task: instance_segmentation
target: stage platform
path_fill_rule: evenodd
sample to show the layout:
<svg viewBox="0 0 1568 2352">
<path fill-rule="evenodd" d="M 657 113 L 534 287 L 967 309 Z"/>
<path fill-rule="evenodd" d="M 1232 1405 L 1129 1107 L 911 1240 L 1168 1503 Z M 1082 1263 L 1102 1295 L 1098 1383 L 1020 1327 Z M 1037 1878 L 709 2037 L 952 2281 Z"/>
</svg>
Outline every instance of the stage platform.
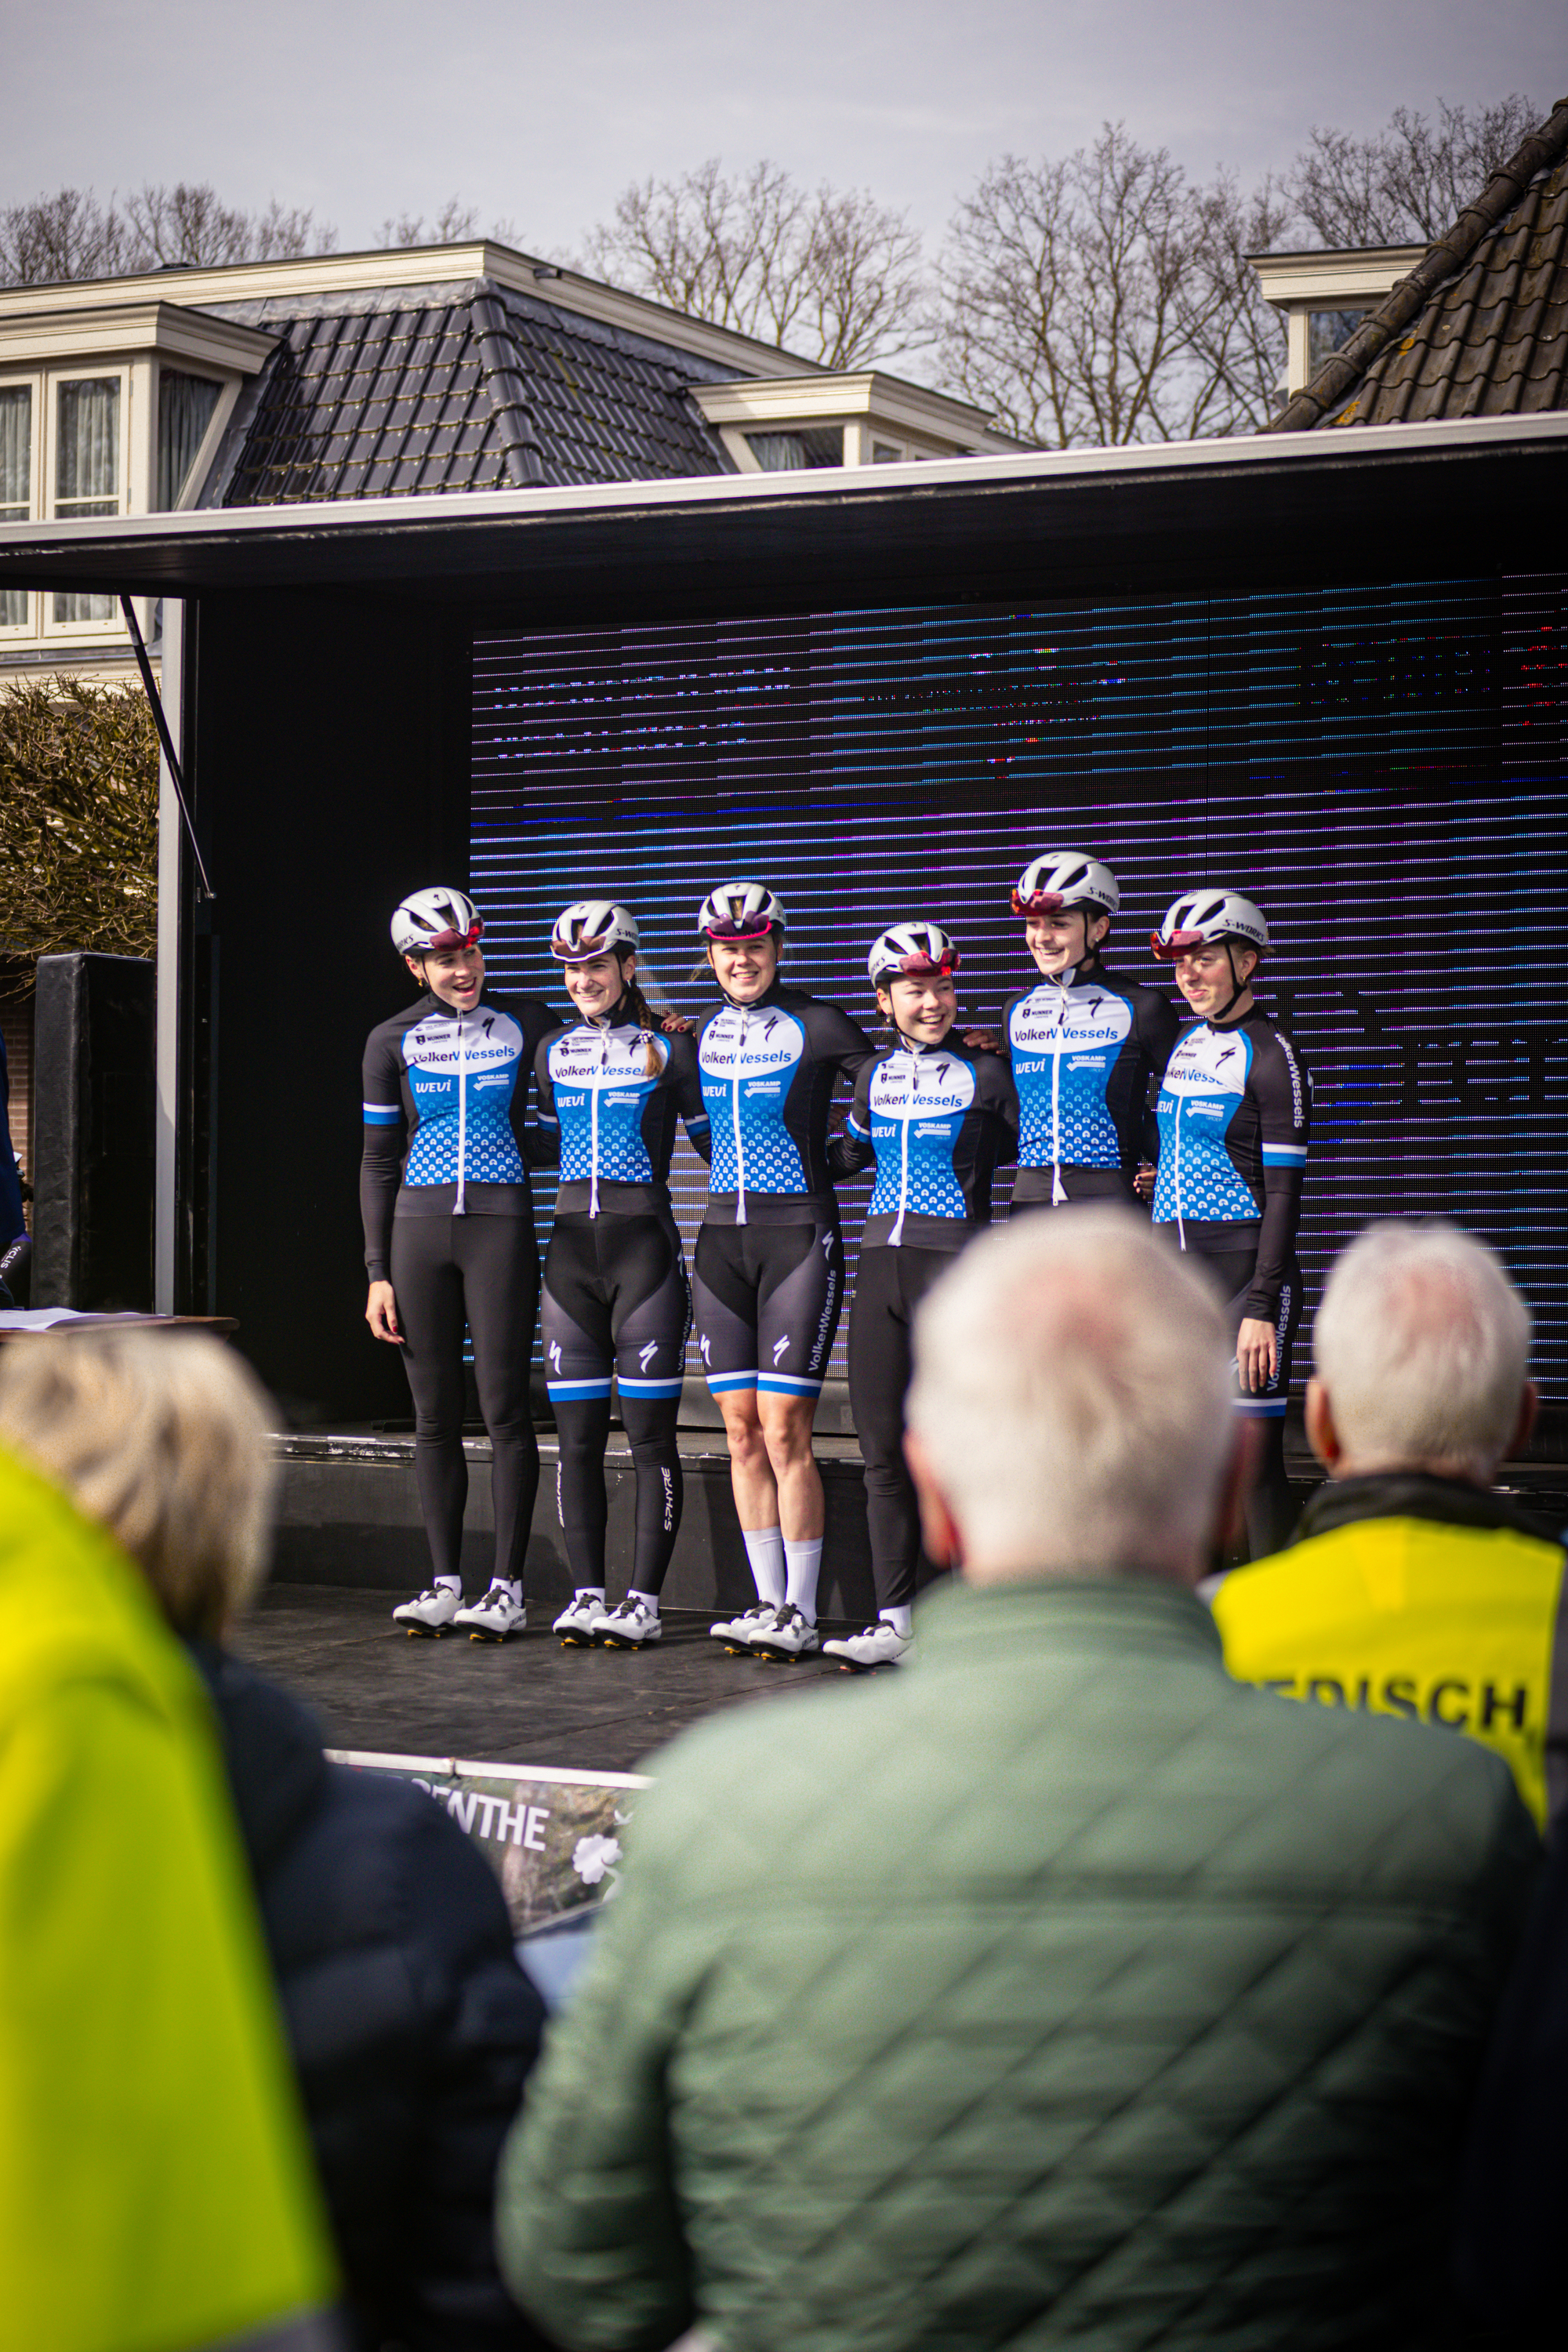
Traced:
<svg viewBox="0 0 1568 2352">
<path fill-rule="evenodd" d="M 679 1609 L 666 1613 L 664 1637 L 655 1650 L 634 1653 L 564 1647 L 550 1630 L 554 1611 L 531 1602 L 529 1630 L 502 1646 L 459 1636 L 413 1640 L 391 1622 L 392 1594 L 374 1588 L 273 1583 L 239 1633 L 236 1648 L 314 1707 L 334 1748 L 436 1758 L 460 1757 L 570 1770 L 631 1771 L 688 1724 L 710 1711 L 826 1683 L 847 1692 L 858 1681 L 819 1658 L 784 1666 L 730 1656 L 708 1635 L 709 1614 Z"/>
<path fill-rule="evenodd" d="M 728 1657 L 706 1634 L 710 1620 L 748 1605 L 753 1591 L 734 1513 L 721 1433 L 699 1426 L 680 1432 L 686 1508 L 664 1595 L 667 1633 L 657 1651 L 640 1654 L 564 1649 L 549 1630 L 572 1589 L 554 1506 L 558 1452 L 552 1429 L 539 1429 L 542 1476 L 525 1561 L 530 1631 L 503 1648 L 453 1637 L 415 1642 L 391 1624 L 390 1607 L 427 1582 L 430 1565 L 417 1506 L 411 1433 L 368 1428 L 278 1435 L 282 1484 L 273 1580 L 239 1646 L 316 1707 L 335 1747 L 595 1770 L 630 1770 L 688 1723 L 716 1707 L 759 1700 L 825 1676 L 847 1692 L 858 1680 L 818 1660 L 791 1667 Z M 874 1617 L 860 1454 L 852 1436 L 829 1433 L 816 1439 L 828 1511 L 820 1607 L 825 1632 L 856 1630 Z M 464 1550 L 465 1587 L 475 1597 L 487 1586 L 492 1560 L 489 1442 L 480 1433 L 465 1440 L 471 1478 Z M 613 1430 L 606 1462 L 610 1500 L 608 1575 L 612 1597 L 625 1589 L 631 1560 L 633 1470 L 624 1435 Z M 1568 1524 L 1568 1465 L 1535 1462 L 1506 1467 L 1501 1485 L 1548 1529 Z M 1290 1431 L 1286 1459 L 1302 1503 L 1322 1475 Z"/>
<path fill-rule="evenodd" d="M 412 1434 L 369 1428 L 280 1433 L 274 1441 L 282 1469 L 274 1580 L 412 1593 L 427 1580 L 429 1562 L 417 1505 Z M 685 1487 L 682 1525 L 663 1594 L 667 1607 L 713 1615 L 746 1606 L 753 1592 L 731 1497 L 728 1457 L 720 1430 L 682 1428 L 679 1444 Z M 859 1448 L 852 1435 L 818 1433 L 816 1445 L 827 1505 L 821 1605 L 822 1615 L 864 1624 L 875 1614 Z M 527 1552 L 525 1583 L 529 1596 L 554 1614 L 572 1591 L 556 1510 L 557 1444 L 552 1427 L 539 1428 L 542 1475 Z M 487 1586 L 492 1563 L 489 1440 L 479 1431 L 464 1439 L 471 1475 L 463 1553 L 465 1588 L 476 1594 Z M 612 1591 L 623 1591 L 630 1570 L 634 1474 L 624 1433 L 613 1429 L 605 1461 L 609 1497 L 608 1571 Z M 1306 1452 L 1287 1448 L 1292 1480 L 1302 1501 L 1322 1475 Z"/>
</svg>

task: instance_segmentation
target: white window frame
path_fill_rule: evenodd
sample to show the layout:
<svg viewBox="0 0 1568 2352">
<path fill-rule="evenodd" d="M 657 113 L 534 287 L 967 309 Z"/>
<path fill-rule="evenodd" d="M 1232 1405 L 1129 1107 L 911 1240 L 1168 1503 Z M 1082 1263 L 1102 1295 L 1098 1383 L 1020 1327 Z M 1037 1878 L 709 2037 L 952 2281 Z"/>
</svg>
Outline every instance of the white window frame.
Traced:
<svg viewBox="0 0 1568 2352">
<path fill-rule="evenodd" d="M 49 368 L 45 378 L 47 393 L 43 477 L 40 487 L 48 520 L 69 519 L 57 514 L 55 485 L 58 453 L 59 389 L 67 383 L 118 378 L 120 384 L 116 513 L 121 516 L 146 508 L 145 484 L 132 484 L 133 452 L 142 456 L 139 472 L 145 473 L 147 457 L 139 448 L 132 417 L 137 408 L 138 377 L 146 377 L 146 367 L 131 362 L 89 358 Z M 125 635 L 123 618 L 112 598 L 110 617 L 70 623 L 55 618 L 54 603 L 57 590 L 44 591 L 39 634 L 44 640 L 61 643 L 100 642 Z M 143 492 L 140 499 L 132 496 L 137 487 Z"/>
<path fill-rule="evenodd" d="M 30 438 L 30 477 L 27 488 L 28 521 L 37 519 L 42 485 L 42 465 L 44 378 L 38 372 L 0 368 L 0 389 L 27 388 L 32 395 L 32 429 Z M 0 644 L 12 645 L 36 638 L 38 632 L 40 591 L 25 591 L 26 617 L 22 624 L 0 624 Z"/>
</svg>

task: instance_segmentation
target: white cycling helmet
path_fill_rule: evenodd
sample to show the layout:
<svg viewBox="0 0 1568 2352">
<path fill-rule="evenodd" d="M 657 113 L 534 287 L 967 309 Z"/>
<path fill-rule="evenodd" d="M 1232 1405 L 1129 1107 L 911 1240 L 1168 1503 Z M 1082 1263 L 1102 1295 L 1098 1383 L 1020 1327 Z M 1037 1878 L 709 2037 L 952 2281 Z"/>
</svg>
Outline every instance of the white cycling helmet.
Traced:
<svg viewBox="0 0 1568 2352">
<path fill-rule="evenodd" d="M 1079 851 L 1055 849 L 1044 852 L 1027 866 L 1012 893 L 1012 912 L 1021 916 L 1061 912 L 1079 905 L 1111 917 L 1120 910 L 1120 889 L 1115 877 L 1106 864 Z"/>
<path fill-rule="evenodd" d="M 472 901 L 463 892 L 438 885 L 413 893 L 399 904 L 391 920 L 391 936 L 395 949 L 405 956 L 477 946 L 485 926 Z"/>
<path fill-rule="evenodd" d="M 638 943 L 638 925 L 630 910 L 617 902 L 586 899 L 574 902 L 558 916 L 552 933 L 551 950 L 555 959 L 566 963 L 584 962 L 620 949 L 635 950 Z"/>
<path fill-rule="evenodd" d="M 1242 894 L 1224 887 L 1210 887 L 1184 893 L 1172 903 L 1158 931 L 1151 935 L 1152 952 L 1160 960 L 1170 960 L 1182 951 L 1204 943 L 1235 940 L 1256 950 L 1261 955 L 1268 953 L 1270 942 L 1266 919 L 1256 903 Z"/>
<path fill-rule="evenodd" d="M 874 985 L 899 976 L 914 978 L 950 977 L 959 968 L 961 958 L 957 945 L 949 933 L 934 923 L 918 921 L 892 926 L 879 936 L 868 952 L 868 971 Z"/>
<path fill-rule="evenodd" d="M 764 883 L 742 879 L 723 883 L 711 891 L 702 903 L 697 920 L 698 930 L 704 938 L 733 940 L 758 938 L 786 928 L 784 908 Z"/>
</svg>

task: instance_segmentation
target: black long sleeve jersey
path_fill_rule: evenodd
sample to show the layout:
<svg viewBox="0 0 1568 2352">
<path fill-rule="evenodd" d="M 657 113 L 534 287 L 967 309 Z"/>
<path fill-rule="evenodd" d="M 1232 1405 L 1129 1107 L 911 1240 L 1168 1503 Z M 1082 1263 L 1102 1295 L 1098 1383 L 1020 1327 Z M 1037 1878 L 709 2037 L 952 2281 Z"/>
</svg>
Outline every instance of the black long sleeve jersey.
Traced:
<svg viewBox="0 0 1568 2352">
<path fill-rule="evenodd" d="M 560 1160 L 559 1213 L 656 1213 L 670 1210 L 668 1179 L 678 1117 L 684 1121 L 689 1139 L 704 1160 L 710 1154 L 710 1128 L 692 1037 L 682 1034 L 647 1033 L 637 1023 L 624 997 L 600 1024 L 578 1023 L 558 1026 L 538 1046 L 534 1063 L 542 1158 Z M 647 1070 L 649 1043 L 659 1066 L 653 1076 Z"/>
<path fill-rule="evenodd" d="M 360 1190 L 369 1278 L 387 1279 L 393 1217 L 481 1214 L 532 1217 L 527 1167 L 537 1147 L 523 1139 L 527 1079 L 542 1036 L 560 1027 L 560 1015 L 541 999 L 480 1000 L 473 1010 L 460 1014 L 429 992 L 370 1033 L 363 1057 L 363 1140 Z"/>
<path fill-rule="evenodd" d="M 837 1216 L 826 1152 L 827 1118 L 834 1087 L 841 1073 L 852 1086 L 877 1052 L 869 1039 L 840 1008 L 775 982 L 759 1001 L 744 1006 L 723 1003 L 704 1018 L 695 1041 L 703 1097 L 711 1125 L 711 1188 L 705 1218 L 710 1224 L 795 1223 Z"/>
<path fill-rule="evenodd" d="M 951 1035 L 938 1046 L 913 1045 L 902 1039 L 860 1071 L 847 1129 L 828 1144 L 828 1166 L 837 1177 L 851 1177 L 874 1164 L 878 1171 L 862 1244 L 955 1250 L 989 1222 L 994 1168 L 1013 1159 L 1017 1148 L 1018 1102 L 1005 1063 L 998 1054 L 973 1052 Z"/>
<path fill-rule="evenodd" d="M 1020 1104 L 1021 1126 L 1014 1199 L 1021 1203 L 1052 1199 L 1054 1171 L 1065 1168 L 1119 1170 L 1130 1182 L 1142 1155 L 1152 1148 L 1151 1097 L 1163 1072 L 1180 1025 L 1175 1009 L 1159 991 L 1108 974 L 1097 960 L 1041 982 L 1008 1002 L 1003 1031 Z"/>
<path fill-rule="evenodd" d="M 1310 1080 L 1289 1037 L 1257 1008 L 1238 1021 L 1217 1024 L 1202 1020 L 1184 1028 L 1167 1066 L 1157 1108 L 1161 1145 L 1152 1217 L 1155 1223 L 1175 1224 L 1180 1247 L 1210 1256 L 1256 1250 L 1256 1265 L 1246 1312 L 1268 1322 L 1278 1315 L 1280 1292 L 1294 1259 L 1310 1125 Z"/>
</svg>

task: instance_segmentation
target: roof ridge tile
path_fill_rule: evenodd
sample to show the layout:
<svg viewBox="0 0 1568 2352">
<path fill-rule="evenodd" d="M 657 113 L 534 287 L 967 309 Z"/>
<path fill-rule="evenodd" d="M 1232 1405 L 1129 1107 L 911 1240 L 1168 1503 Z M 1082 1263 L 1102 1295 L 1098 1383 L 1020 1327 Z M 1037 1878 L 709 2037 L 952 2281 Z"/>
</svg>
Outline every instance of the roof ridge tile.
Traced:
<svg viewBox="0 0 1568 2352">
<path fill-rule="evenodd" d="M 1524 140 L 1509 161 L 1493 172 L 1477 201 L 1464 209 L 1447 234 L 1431 243 L 1424 258 L 1366 318 L 1341 351 L 1329 357 L 1308 385 L 1297 393 L 1264 431 L 1274 432 L 1374 421 L 1378 402 L 1368 396 L 1384 379 L 1381 365 L 1396 337 L 1425 313 L 1440 316 L 1455 296 L 1463 302 L 1473 274 L 1479 291 L 1513 228 L 1526 229 L 1540 220 L 1545 201 L 1556 205 L 1568 195 L 1568 102 L 1559 100 L 1546 122 Z M 1446 414 L 1446 401 L 1421 409 L 1422 415 Z"/>
</svg>

